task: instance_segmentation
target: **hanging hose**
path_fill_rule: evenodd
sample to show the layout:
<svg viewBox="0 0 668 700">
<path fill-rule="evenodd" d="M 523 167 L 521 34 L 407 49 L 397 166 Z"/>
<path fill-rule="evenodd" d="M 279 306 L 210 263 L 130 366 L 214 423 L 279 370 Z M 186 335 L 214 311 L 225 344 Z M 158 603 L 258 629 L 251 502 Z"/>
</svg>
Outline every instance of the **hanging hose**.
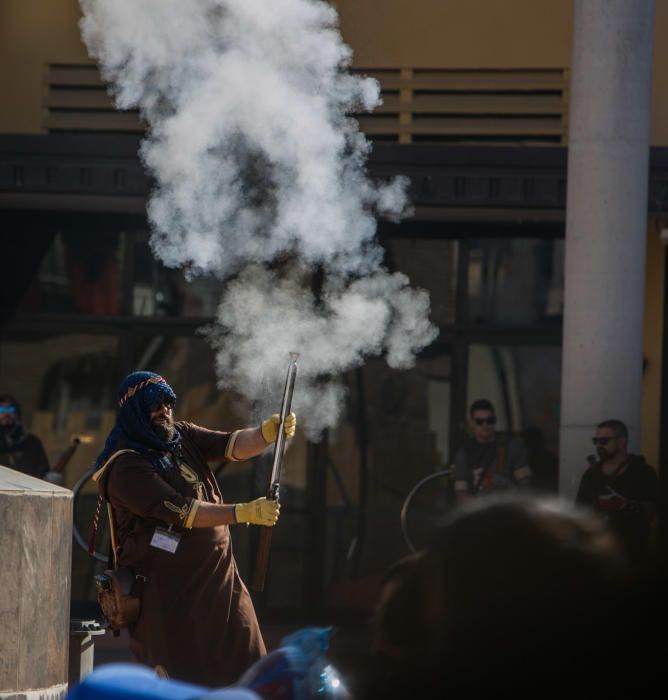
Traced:
<svg viewBox="0 0 668 700">
<path fill-rule="evenodd" d="M 408 494 L 403 504 L 400 515 L 401 528 L 404 539 L 410 551 L 414 553 L 429 543 L 431 535 L 446 522 L 455 504 L 454 483 L 454 477 L 453 470 L 449 468 L 430 474 L 419 481 Z"/>
<path fill-rule="evenodd" d="M 73 495 L 73 512 L 76 513 L 77 507 L 77 499 L 82 488 L 95 472 L 94 466 L 91 466 L 80 478 L 75 484 L 72 489 Z M 76 524 L 76 518 L 73 516 L 73 535 L 76 542 L 82 549 L 88 553 L 89 544 L 82 536 Z M 106 564 L 108 561 L 108 556 L 105 556 L 95 551 L 91 556 L 97 560 Z"/>
</svg>

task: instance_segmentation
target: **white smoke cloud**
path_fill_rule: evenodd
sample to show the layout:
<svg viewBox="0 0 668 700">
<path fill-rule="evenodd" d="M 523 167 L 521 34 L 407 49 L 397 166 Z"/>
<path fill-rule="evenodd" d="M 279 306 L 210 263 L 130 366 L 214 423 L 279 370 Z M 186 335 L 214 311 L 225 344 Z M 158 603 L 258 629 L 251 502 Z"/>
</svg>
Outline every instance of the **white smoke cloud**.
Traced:
<svg viewBox="0 0 668 700">
<path fill-rule="evenodd" d="M 383 272 L 348 283 L 334 276 L 330 278 L 318 298 L 303 284 L 304 270 L 295 267 L 281 276 L 260 266 L 251 265 L 229 284 L 219 310 L 219 323 L 209 336 L 216 348 L 219 374 L 229 386 L 242 386 L 253 397 L 275 396 L 281 390 L 288 354 L 295 349 L 308 348 L 299 361 L 299 390 L 294 397 L 294 407 L 305 418 L 312 435 L 322 427 L 335 424 L 340 412 L 342 389 L 330 376 L 361 365 L 365 357 L 386 353 L 389 365 L 399 368 L 412 366 L 415 352 L 433 340 L 433 327 L 427 319 L 429 301 L 426 292 L 410 289 L 408 277 L 400 273 L 389 275 Z"/>
<path fill-rule="evenodd" d="M 428 321 L 428 296 L 410 289 L 404 276 L 388 274 L 382 267 L 382 252 L 375 239 L 377 213 L 397 220 L 407 209 L 404 178 L 380 185 L 370 182 L 364 169 L 370 146 L 348 114 L 379 105 L 378 82 L 348 73 L 352 53 L 339 36 L 334 8 L 318 0 L 83 0 L 82 36 L 111 86 L 119 109 L 139 108 L 149 128 L 140 153 L 157 184 L 148 204 L 154 253 L 168 266 L 185 268 L 189 275 L 212 272 L 223 278 L 237 275 L 227 287 L 212 340 L 218 350 L 219 380 L 257 400 L 281 387 L 289 350 L 302 353 L 298 394 L 313 433 L 335 422 L 342 391 L 335 381 L 321 378 L 361 364 L 365 356 L 385 354 L 391 366 L 410 366 L 416 352 L 433 340 L 436 332 Z M 323 297 L 316 301 L 308 286 L 308 268 L 318 266 L 323 277 Z M 285 258 L 300 262 L 282 274 L 268 267 Z"/>
</svg>

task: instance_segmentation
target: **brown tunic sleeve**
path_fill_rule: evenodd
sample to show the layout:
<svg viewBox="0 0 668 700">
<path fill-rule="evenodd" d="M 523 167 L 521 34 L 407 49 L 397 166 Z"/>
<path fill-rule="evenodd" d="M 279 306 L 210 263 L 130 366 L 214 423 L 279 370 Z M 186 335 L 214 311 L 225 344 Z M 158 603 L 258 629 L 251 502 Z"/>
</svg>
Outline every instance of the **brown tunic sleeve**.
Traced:
<svg viewBox="0 0 668 700">
<path fill-rule="evenodd" d="M 191 527 L 199 504 L 198 500 L 180 493 L 162 478 L 148 459 L 139 454 L 124 454 L 117 458 L 108 476 L 106 484 L 106 493 L 113 506 L 123 508 L 142 518 L 153 518 L 168 524 L 179 525 L 187 528 Z"/>
<path fill-rule="evenodd" d="M 187 437 L 197 447 L 205 461 L 216 461 L 231 460 L 231 456 L 227 453 L 231 451 L 236 433 L 231 433 L 207 429 L 191 423 L 178 423 L 177 426 L 182 432 L 187 433 Z"/>
</svg>

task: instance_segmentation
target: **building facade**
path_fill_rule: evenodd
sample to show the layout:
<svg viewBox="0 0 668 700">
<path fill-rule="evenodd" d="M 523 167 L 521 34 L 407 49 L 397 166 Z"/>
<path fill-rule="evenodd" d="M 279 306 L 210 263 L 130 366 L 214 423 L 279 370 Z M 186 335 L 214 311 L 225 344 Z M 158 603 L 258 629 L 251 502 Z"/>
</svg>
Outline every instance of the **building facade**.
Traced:
<svg viewBox="0 0 668 700">
<path fill-rule="evenodd" d="M 353 70 L 378 78 L 384 103 L 375 113 L 358 117 L 373 145 L 369 171 L 376 178 L 407 174 L 415 214 L 399 223 L 380 222 L 378 232 L 389 269 L 405 272 L 416 286 L 428 289 L 439 336 L 410 370 L 394 371 L 376 360 L 343 377 L 348 390 L 347 414 L 338 428 L 316 445 L 299 436 L 287 458 L 284 516 L 274 538 L 273 564 L 279 573 L 269 578 L 264 613 L 278 620 L 325 610 L 340 614 L 372 603 L 383 569 L 408 551 L 398 518 L 405 496 L 420 479 L 449 465 L 466 432 L 467 406 L 482 395 L 495 402 L 501 428 L 526 436 L 542 488 L 555 491 L 559 436 L 570 56 L 573 18 L 571 2 L 517 0 L 423 1 L 409 10 L 403 1 L 339 0 L 341 32 L 354 51 Z M 72 486 L 90 464 L 114 420 L 114 394 L 120 378 L 137 367 L 162 372 L 178 391 L 180 415 L 208 426 L 235 427 L 250 420 L 252 407 L 240 396 L 216 390 L 212 351 L 198 330 L 212 321 L 223 286 L 214 278 L 188 282 L 180 271 L 165 268 L 150 255 L 145 207 L 151 185 L 137 154 L 144 127 L 136 114 L 116 112 L 78 34 L 79 8 L 74 0 L 8 0 L 3 4 L 0 131 L 0 215 L 3 249 L 2 338 L 0 342 L 0 388 L 20 397 L 29 427 L 43 439 L 54 461 L 75 434 L 90 436 L 66 468 L 66 484 Z M 668 445 L 661 442 L 668 394 L 663 377 L 666 242 L 668 227 L 668 92 L 668 48 L 655 41 L 645 291 L 643 401 L 640 448 L 652 465 L 662 465 Z M 252 472 L 232 467 L 220 476 L 228 499 L 248 498 L 262 490 L 267 465 L 261 462 Z M 92 574 L 99 565 L 74 552 L 73 598 L 83 602 L 92 600 Z M 86 485 L 74 514 L 81 530 L 87 531 L 94 496 Z M 250 571 L 254 542 L 246 532 L 235 539 L 241 570 Z M 668 6 L 657 4 L 654 32 L 668 25 Z"/>
</svg>

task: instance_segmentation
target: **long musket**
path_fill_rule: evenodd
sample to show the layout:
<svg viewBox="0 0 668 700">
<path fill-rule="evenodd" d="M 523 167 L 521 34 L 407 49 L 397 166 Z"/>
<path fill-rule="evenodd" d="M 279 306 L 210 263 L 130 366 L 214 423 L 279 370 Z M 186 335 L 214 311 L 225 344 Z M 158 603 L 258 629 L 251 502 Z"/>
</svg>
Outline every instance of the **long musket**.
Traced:
<svg viewBox="0 0 668 700">
<path fill-rule="evenodd" d="M 277 437 L 274 447 L 272 469 L 267 494 L 267 499 L 278 500 L 280 487 L 280 474 L 285 448 L 285 441 L 284 426 L 286 417 L 290 414 L 292 398 L 297 371 L 297 361 L 300 353 L 291 353 L 286 379 L 280 413 L 280 420 Z M 267 572 L 272 533 L 272 527 L 262 527 L 257 552 L 252 588 L 259 593 L 263 591 Z"/>
</svg>

